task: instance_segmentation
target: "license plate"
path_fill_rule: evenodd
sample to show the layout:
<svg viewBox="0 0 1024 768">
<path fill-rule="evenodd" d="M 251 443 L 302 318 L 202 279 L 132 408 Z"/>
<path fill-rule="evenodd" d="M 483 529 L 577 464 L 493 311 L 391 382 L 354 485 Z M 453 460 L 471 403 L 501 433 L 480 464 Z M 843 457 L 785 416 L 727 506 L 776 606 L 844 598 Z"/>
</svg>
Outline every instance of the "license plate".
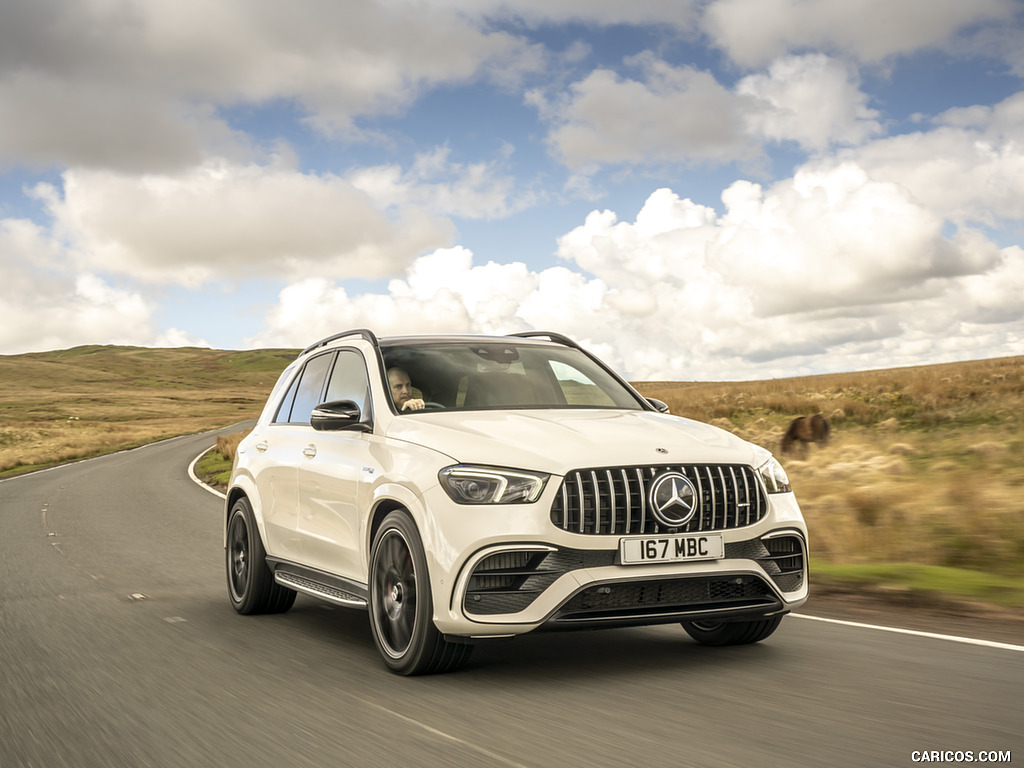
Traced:
<svg viewBox="0 0 1024 768">
<path fill-rule="evenodd" d="M 722 559 L 724 555 L 723 537 L 719 534 L 701 534 L 697 535 L 620 538 L 620 560 L 622 564 L 639 564 L 663 562 L 688 561 Z"/>
</svg>

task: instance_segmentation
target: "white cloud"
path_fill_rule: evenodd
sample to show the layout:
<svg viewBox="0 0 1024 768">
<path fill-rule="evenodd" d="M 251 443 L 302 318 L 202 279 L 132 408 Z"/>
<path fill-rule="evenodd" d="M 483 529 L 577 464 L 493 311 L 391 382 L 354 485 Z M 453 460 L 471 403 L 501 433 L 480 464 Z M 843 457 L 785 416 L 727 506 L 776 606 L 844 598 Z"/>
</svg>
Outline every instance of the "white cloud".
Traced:
<svg viewBox="0 0 1024 768">
<path fill-rule="evenodd" d="M 400 0 L 407 6 L 442 7 L 472 17 L 499 19 L 513 18 L 535 26 L 573 22 L 604 25 L 623 24 L 658 24 L 669 25 L 682 31 L 692 26 L 701 0 L 635 0 L 627 4 L 619 0 L 589 0 L 585 4 L 575 0 Z"/>
<path fill-rule="evenodd" d="M 983 274 L 968 277 L 957 286 L 958 304 L 962 309 L 964 321 L 982 325 L 1001 325 L 1006 324 L 1022 326 L 1024 304 L 1024 250 L 1017 245 L 1001 250 L 999 262 L 995 268 Z"/>
<path fill-rule="evenodd" d="M 720 0 L 714 0 L 705 10 L 703 27 L 714 42 L 736 62 L 747 67 L 757 67 L 794 51 L 811 49 L 848 56 L 867 63 L 879 62 L 889 57 L 947 45 L 957 33 L 977 25 L 1010 20 L 1020 7 L 1013 0 L 907 0 Z"/>
<path fill-rule="evenodd" d="M 63 191 L 43 185 L 35 193 L 46 202 L 60 232 L 83 268 L 102 270 L 147 281 L 197 286 L 212 280 L 261 275 L 295 279 L 297 275 L 316 274 L 334 278 L 386 276 L 397 272 L 417 254 L 447 242 L 451 236 L 450 223 L 414 208 L 402 208 L 388 216 L 374 206 L 368 196 L 348 182 L 329 174 L 318 176 L 299 173 L 283 162 L 270 166 L 240 165 L 221 160 L 211 160 L 180 174 L 135 176 L 106 171 L 68 170 L 63 176 Z"/>
<path fill-rule="evenodd" d="M 727 162 L 735 159 L 756 157 L 758 147 L 743 133 L 741 107 L 736 97 L 716 81 L 713 75 L 688 67 L 673 67 L 647 53 L 629 60 L 641 68 L 642 80 L 626 79 L 607 69 L 595 70 L 582 80 L 572 85 L 566 95 L 553 101 L 542 101 L 535 91 L 529 98 L 554 125 L 548 137 L 553 150 L 570 169 L 577 169 L 592 164 L 601 164 L 703 161 Z"/>
<path fill-rule="evenodd" d="M 691 292 L 701 313 L 709 310 L 706 297 L 711 289 L 726 290 L 731 310 L 750 311 L 756 316 L 767 317 L 831 308 L 883 304 L 939 290 L 929 280 L 982 272 L 996 263 L 996 250 L 975 240 L 950 241 L 942 236 L 942 220 L 914 203 L 897 185 L 873 181 L 853 164 L 802 168 L 793 179 L 778 183 L 766 191 L 751 182 L 738 181 L 722 194 L 726 212 L 715 220 L 711 211 L 662 189 L 651 196 L 635 223 L 615 223 L 613 214 L 592 214 L 583 225 L 560 240 L 560 254 L 611 285 L 639 290 L 646 284 L 670 285 L 678 291 Z M 672 224 L 657 229 L 647 219 Z"/>
<path fill-rule="evenodd" d="M 113 286 L 95 274 L 83 273 L 71 278 L 63 267 L 61 247 L 35 224 L 24 220 L 0 219 L 0 283 L 4 288 L 0 295 L 0 349 L 9 354 L 69 347 L 88 343 L 147 344 L 153 339 L 152 307 L 140 293 Z"/>
<path fill-rule="evenodd" d="M 547 140 L 555 155 L 582 178 L 602 164 L 633 164 L 754 162 L 761 157 L 765 142 L 795 141 L 806 149 L 822 151 L 836 144 L 859 144 L 882 131 L 877 111 L 868 106 L 868 97 L 860 90 L 858 76 L 850 66 L 821 54 L 784 57 L 774 62 L 766 73 L 743 77 L 731 91 L 717 81 L 712 74 L 687 67 L 675 67 L 647 52 L 626 60 L 627 66 L 639 69 L 639 79 L 625 79 L 608 69 L 597 69 L 555 97 L 534 88 L 525 98 L 551 126 Z"/>
<path fill-rule="evenodd" d="M 198 162 L 201 156 L 204 136 L 230 138 L 232 134 L 219 121 L 158 96 L 126 93 L 120 89 L 103 85 L 84 86 L 31 73 L 10 73 L 0 77 L 0 160 L 38 165 L 59 166 L 69 162 L 128 170 L 143 169 L 167 169 Z"/>
<path fill-rule="evenodd" d="M 978 233 L 965 232 L 950 240 L 941 235 L 941 220 L 918 206 L 896 185 L 873 181 L 858 166 L 844 165 L 806 167 L 792 179 L 765 190 L 748 182 L 736 182 L 724 195 L 726 212 L 721 216 L 666 189 L 654 192 L 634 222 L 619 222 L 614 213 L 596 211 L 559 241 L 560 253 L 569 266 L 533 271 L 521 263 L 473 265 L 473 255 L 465 248 L 441 249 L 412 263 L 404 279 L 391 281 L 386 293 L 351 296 L 343 288 L 320 278 L 286 287 L 253 346 L 299 346 L 348 327 L 371 327 L 383 335 L 442 332 L 505 333 L 528 329 L 553 330 L 571 335 L 635 379 L 684 379 L 761 378 L 866 367 L 907 364 L 1024 352 L 1024 250 L 998 249 Z"/>
<path fill-rule="evenodd" d="M 370 327 L 380 334 L 453 333 L 464 331 L 499 333 L 525 329 L 525 324 L 514 317 L 518 306 L 536 291 L 539 279 L 521 264 L 473 266 L 471 253 L 463 247 L 435 251 L 420 258 L 410 266 L 405 278 L 390 281 L 387 294 L 367 294 L 351 297 L 343 287 L 321 278 L 308 279 L 286 287 L 280 294 L 279 303 L 266 317 L 267 329 L 247 342 L 253 346 L 304 346 L 314 340 L 351 327 Z"/>
<path fill-rule="evenodd" d="M 39 0 L 0 9 L 0 164 L 65 169 L 59 182 L 34 186 L 34 201 L 11 197 L 6 210 L 41 210 L 53 217 L 51 230 L 24 220 L 0 220 L 0 347 L 8 351 L 102 340 L 121 343 L 206 344 L 180 316 L 155 329 L 155 298 L 140 282 L 233 290 L 244 281 L 270 291 L 287 284 L 269 315 L 259 341 L 267 344 L 301 345 L 346 326 L 369 325 L 383 333 L 458 330 L 496 333 L 542 327 L 570 333 L 638 378 L 752 377 L 1019 351 L 1024 338 L 1024 255 L 991 242 L 1024 220 L 1024 92 L 993 105 L 972 103 L 921 120 L 922 131 L 880 139 L 885 103 L 870 101 L 856 67 L 893 65 L 891 99 L 914 73 L 893 58 L 943 48 L 943 64 L 962 56 L 1023 70 L 1017 2 L 1009 0 Z M 547 269 L 524 264 L 474 263 L 472 253 L 451 246 L 455 224 L 446 217 L 490 219 L 536 209 L 522 226 L 549 226 L 558 208 L 542 211 L 550 169 L 534 165 L 530 144 L 545 130 L 548 148 L 571 174 L 561 189 L 596 200 L 620 179 L 596 173 L 608 165 L 634 180 L 654 168 L 662 179 L 682 164 L 677 188 L 697 198 L 695 166 L 735 163 L 766 180 L 798 148 L 817 158 L 779 183 L 737 181 L 723 195 L 720 212 L 663 189 L 652 194 L 633 222 L 596 210 L 558 241 L 563 265 Z M 380 139 L 393 149 L 417 151 L 414 162 L 330 171 L 300 171 L 288 148 L 258 143 L 284 134 L 301 147 L 301 167 L 348 162 L 336 139 Z M 523 99 L 540 115 L 540 127 L 434 110 L 478 94 L 477 87 L 514 91 L 535 74 Z M 699 54 L 701 29 L 739 66 L 712 72 L 660 57 Z M 427 91 L 445 91 L 425 106 L 426 134 L 444 126 L 451 134 L 421 147 L 419 126 L 371 117 L 399 115 Z M 460 142 L 513 141 L 497 158 L 464 162 Z M 393 278 L 386 289 L 360 295 L 348 278 Z M 235 297 L 232 310 L 251 319 L 260 299 Z M 642 26 L 608 46 L 609 24 Z M 650 50 L 621 60 L 608 59 L 649 43 Z"/>
<path fill-rule="evenodd" d="M 194 337 L 189 333 L 180 329 L 174 328 L 169 328 L 158 335 L 149 346 L 174 348 L 181 347 L 196 347 L 211 348 L 211 344 L 204 339 Z"/>
<path fill-rule="evenodd" d="M 450 148 L 444 146 L 418 155 L 407 171 L 396 165 L 359 168 L 347 177 L 354 187 L 366 193 L 377 206 L 385 209 L 413 205 L 438 215 L 456 215 L 466 218 L 503 218 L 536 203 L 536 196 L 529 192 L 516 192 L 516 180 L 509 172 L 503 159 L 470 163 L 455 163 L 450 160 Z M 506 155 L 513 150 L 509 146 Z"/>
<path fill-rule="evenodd" d="M 937 118 L 938 126 L 931 131 L 900 135 L 876 141 L 844 153 L 868 171 L 873 178 L 898 184 L 908 190 L 917 202 L 942 217 L 958 223 L 973 222 L 991 225 L 1024 218 L 1024 92 L 1020 92 L 991 107 L 976 106 L 949 111 Z"/>
<path fill-rule="evenodd" d="M 409 105 L 424 88 L 488 77 L 510 86 L 522 73 L 541 69 L 544 55 L 537 47 L 508 33 L 487 30 L 462 14 L 414 2 L 397 14 L 384 3 L 345 3 L 305 0 L 284 4 L 271 0 L 227 0 L 213 4 L 200 0 L 154 3 L 142 0 L 68 2 L 41 0 L 3 6 L 0 38 L 0 161 L 162 171 L 196 162 L 202 145 L 216 142 L 223 154 L 242 138 L 231 133 L 216 113 L 218 108 L 289 101 L 315 129 L 330 135 L 360 136 L 359 116 L 396 113 Z"/>
<path fill-rule="evenodd" d="M 736 89 L 738 94 L 753 96 L 757 101 L 749 109 L 747 119 L 752 131 L 770 140 L 792 140 L 811 150 L 823 150 L 832 144 L 858 144 L 883 130 L 877 120 L 878 112 L 868 107 L 868 98 L 860 89 L 856 73 L 849 67 L 822 54 L 791 56 L 774 61 L 766 74 L 750 75 L 739 82 Z"/>
</svg>

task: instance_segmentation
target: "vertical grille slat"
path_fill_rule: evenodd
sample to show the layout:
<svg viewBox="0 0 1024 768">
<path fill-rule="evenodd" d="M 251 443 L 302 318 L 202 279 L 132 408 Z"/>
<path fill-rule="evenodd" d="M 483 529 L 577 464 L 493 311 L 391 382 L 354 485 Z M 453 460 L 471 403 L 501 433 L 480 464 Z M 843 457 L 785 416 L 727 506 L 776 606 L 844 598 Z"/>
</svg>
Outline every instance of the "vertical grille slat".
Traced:
<svg viewBox="0 0 1024 768">
<path fill-rule="evenodd" d="M 560 497 L 564 514 L 562 519 L 561 526 L 564 530 L 568 530 L 570 523 L 570 517 L 568 495 L 568 488 L 567 484 L 563 483 L 560 489 Z"/>
<path fill-rule="evenodd" d="M 616 503 L 616 492 L 614 487 L 614 483 L 611 470 L 606 470 L 606 477 L 608 488 L 608 493 L 610 505 L 610 525 L 609 532 L 614 531 L 618 526 Z"/>
<path fill-rule="evenodd" d="M 745 515 L 745 525 L 749 525 L 750 521 L 751 498 L 749 484 L 748 480 L 745 474 L 743 476 L 744 493 Z"/>
<path fill-rule="evenodd" d="M 578 504 L 577 504 L 579 512 L 579 533 L 585 533 L 585 496 L 582 483 L 582 476 L 578 473 L 576 473 L 576 483 L 578 491 Z"/>
<path fill-rule="evenodd" d="M 572 470 L 566 474 L 551 508 L 551 521 L 565 531 L 588 535 L 625 535 L 664 531 L 664 525 L 656 521 L 648 508 L 648 492 L 654 480 L 666 472 L 678 472 L 689 478 L 695 487 L 699 498 L 699 511 L 687 524 L 668 532 L 692 532 L 736 529 L 756 523 L 767 514 L 767 500 L 752 468 L 744 465 L 666 465 L 635 467 L 603 467 Z"/>
<path fill-rule="evenodd" d="M 726 527 L 739 527 L 739 506 L 740 502 L 739 485 L 736 476 L 734 467 L 729 467 L 731 483 L 731 487 L 733 491 L 732 496 L 732 503 L 727 505 L 727 509 L 731 509 L 733 513 L 733 518 L 734 522 L 733 526 L 728 526 L 728 521 L 726 521 Z"/>
<path fill-rule="evenodd" d="M 711 470 L 709 468 L 709 477 L 711 489 L 711 508 L 710 529 L 715 530 L 718 528 L 717 523 L 717 516 L 718 488 L 715 484 Z"/>
<path fill-rule="evenodd" d="M 703 499 L 705 498 L 701 476 L 700 468 L 695 468 L 694 474 L 698 491 L 698 495 L 701 500 L 701 505 L 703 509 Z M 704 514 L 699 514 L 697 530 L 700 531 L 704 530 Z"/>
<path fill-rule="evenodd" d="M 632 532 L 632 507 L 630 497 L 631 497 L 629 480 L 625 469 L 621 470 L 623 482 L 624 494 L 626 505 L 626 517 L 625 528 L 627 532 Z"/>
<path fill-rule="evenodd" d="M 644 483 L 642 470 L 637 467 L 636 472 L 638 482 L 640 510 L 639 509 L 640 529 L 639 533 L 644 533 L 646 524 L 646 489 Z"/>
</svg>

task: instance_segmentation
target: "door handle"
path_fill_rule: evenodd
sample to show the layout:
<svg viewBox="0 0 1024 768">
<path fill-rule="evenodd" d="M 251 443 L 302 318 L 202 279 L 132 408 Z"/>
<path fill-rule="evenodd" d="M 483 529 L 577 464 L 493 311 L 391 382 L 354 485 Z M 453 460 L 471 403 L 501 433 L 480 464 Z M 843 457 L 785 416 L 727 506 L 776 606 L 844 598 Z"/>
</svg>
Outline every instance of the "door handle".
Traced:
<svg viewBox="0 0 1024 768">
<path fill-rule="evenodd" d="M 254 445 L 256 450 L 261 453 L 266 451 L 269 447 L 267 442 L 262 441 Z"/>
<path fill-rule="evenodd" d="M 303 455 L 308 458 L 312 458 L 316 456 L 317 452 L 315 445 L 310 445 L 306 446 L 303 450 Z"/>
</svg>

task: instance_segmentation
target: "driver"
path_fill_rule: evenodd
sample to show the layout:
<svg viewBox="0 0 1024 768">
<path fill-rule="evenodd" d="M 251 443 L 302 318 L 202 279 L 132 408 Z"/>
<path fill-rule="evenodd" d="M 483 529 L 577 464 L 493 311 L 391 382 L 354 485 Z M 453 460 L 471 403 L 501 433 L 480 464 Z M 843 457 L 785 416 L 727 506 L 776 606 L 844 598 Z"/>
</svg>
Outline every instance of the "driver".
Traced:
<svg viewBox="0 0 1024 768">
<path fill-rule="evenodd" d="M 387 371 L 388 380 L 393 400 L 400 410 L 420 410 L 425 408 L 424 399 L 413 398 L 413 390 L 410 377 L 406 371 L 396 366 Z"/>
</svg>

